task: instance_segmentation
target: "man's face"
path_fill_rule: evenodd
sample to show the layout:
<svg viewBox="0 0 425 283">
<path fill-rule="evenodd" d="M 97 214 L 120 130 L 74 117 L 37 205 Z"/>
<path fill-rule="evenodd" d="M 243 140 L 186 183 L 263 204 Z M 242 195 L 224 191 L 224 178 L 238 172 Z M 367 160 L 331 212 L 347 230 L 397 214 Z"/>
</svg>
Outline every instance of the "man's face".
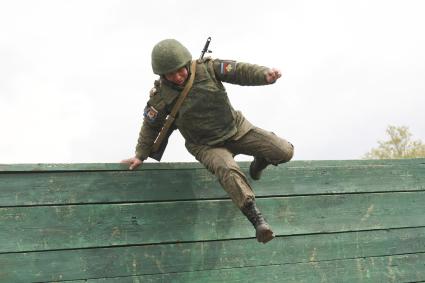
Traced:
<svg viewBox="0 0 425 283">
<path fill-rule="evenodd" d="M 188 77 L 188 72 L 185 66 L 175 71 L 168 73 L 165 74 L 165 78 L 169 81 L 170 81 L 178 85 L 183 86 L 186 81 Z"/>
</svg>

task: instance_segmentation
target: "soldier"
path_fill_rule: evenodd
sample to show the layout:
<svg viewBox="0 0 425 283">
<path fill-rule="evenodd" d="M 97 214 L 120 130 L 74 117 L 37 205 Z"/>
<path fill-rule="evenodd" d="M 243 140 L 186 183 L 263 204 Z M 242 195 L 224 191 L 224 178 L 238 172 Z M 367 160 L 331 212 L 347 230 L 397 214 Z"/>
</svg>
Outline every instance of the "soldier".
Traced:
<svg viewBox="0 0 425 283">
<path fill-rule="evenodd" d="M 261 173 L 269 164 L 277 165 L 289 161 L 293 155 L 293 148 L 292 144 L 270 132 L 266 131 L 254 126 L 238 111 L 234 110 L 229 101 L 223 82 L 251 86 L 272 84 L 281 77 L 281 72 L 277 69 L 233 61 L 213 59 L 209 58 L 198 60 L 192 65 L 192 55 L 181 43 L 173 39 L 166 39 L 156 44 L 152 51 L 152 68 L 154 73 L 159 75 L 160 79 L 156 82 L 150 98 L 144 111 L 144 119 L 136 148 L 135 157 L 122 161 L 128 164 L 130 170 L 137 168 L 150 155 L 152 146 L 173 106 L 189 79 L 194 65 L 196 69 L 193 84 L 179 111 L 175 121 L 175 125 L 185 139 L 185 146 L 190 153 L 211 172 L 216 175 L 220 183 L 232 200 L 253 225 L 256 230 L 256 237 L 258 242 L 266 243 L 274 238 L 272 230 L 256 206 L 254 193 L 246 177 L 234 159 L 234 155 L 241 154 L 251 155 L 255 157 L 249 168 L 250 177 L 255 180 L 260 179 Z"/>
</svg>

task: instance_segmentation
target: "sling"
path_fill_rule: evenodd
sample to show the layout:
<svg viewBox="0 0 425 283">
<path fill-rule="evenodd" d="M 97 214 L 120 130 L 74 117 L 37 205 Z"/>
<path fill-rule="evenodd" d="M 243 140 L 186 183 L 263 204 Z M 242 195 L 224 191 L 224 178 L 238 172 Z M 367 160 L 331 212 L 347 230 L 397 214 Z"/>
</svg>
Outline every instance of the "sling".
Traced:
<svg viewBox="0 0 425 283">
<path fill-rule="evenodd" d="M 191 88 L 194 80 L 196 69 L 196 60 L 193 60 L 191 66 L 191 75 L 187 83 L 181 93 L 178 99 L 172 109 L 171 113 L 167 116 L 166 120 L 151 149 L 151 157 L 159 161 L 160 160 L 165 149 L 165 147 L 161 147 L 165 139 L 171 135 L 170 128 L 173 124 L 175 120 L 177 114 L 183 102 Z M 159 152 L 158 151 L 159 149 L 163 149 Z"/>
</svg>

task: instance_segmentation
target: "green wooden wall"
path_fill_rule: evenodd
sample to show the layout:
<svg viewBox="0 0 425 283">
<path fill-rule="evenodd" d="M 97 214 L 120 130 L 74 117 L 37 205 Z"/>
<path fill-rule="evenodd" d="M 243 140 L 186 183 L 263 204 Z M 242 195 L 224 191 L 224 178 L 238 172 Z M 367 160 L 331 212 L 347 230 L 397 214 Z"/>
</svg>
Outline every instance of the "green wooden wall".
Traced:
<svg viewBox="0 0 425 283">
<path fill-rule="evenodd" d="M 0 165 L 0 282 L 193 282 L 425 282 L 425 159 L 410 160 L 296 161 L 277 167 L 268 167 L 260 181 L 252 181 L 259 207 L 267 217 L 278 237 L 265 245 L 256 242 L 252 226 L 231 202 L 214 177 L 199 165 L 192 163 L 146 164 L 137 171 L 128 171 L 122 164 L 36 164 Z M 250 163 L 241 163 L 245 173 Z"/>
</svg>

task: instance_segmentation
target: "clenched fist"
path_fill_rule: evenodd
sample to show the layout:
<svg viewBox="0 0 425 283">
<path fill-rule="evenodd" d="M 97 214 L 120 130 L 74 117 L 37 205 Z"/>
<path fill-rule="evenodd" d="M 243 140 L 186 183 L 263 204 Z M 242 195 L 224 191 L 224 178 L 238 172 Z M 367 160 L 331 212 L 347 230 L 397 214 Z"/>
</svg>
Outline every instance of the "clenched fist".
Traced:
<svg viewBox="0 0 425 283">
<path fill-rule="evenodd" d="M 270 84 L 274 83 L 274 82 L 282 76 L 281 71 L 279 69 L 271 68 L 272 69 L 268 69 L 265 74 L 266 78 L 266 81 Z"/>
</svg>

